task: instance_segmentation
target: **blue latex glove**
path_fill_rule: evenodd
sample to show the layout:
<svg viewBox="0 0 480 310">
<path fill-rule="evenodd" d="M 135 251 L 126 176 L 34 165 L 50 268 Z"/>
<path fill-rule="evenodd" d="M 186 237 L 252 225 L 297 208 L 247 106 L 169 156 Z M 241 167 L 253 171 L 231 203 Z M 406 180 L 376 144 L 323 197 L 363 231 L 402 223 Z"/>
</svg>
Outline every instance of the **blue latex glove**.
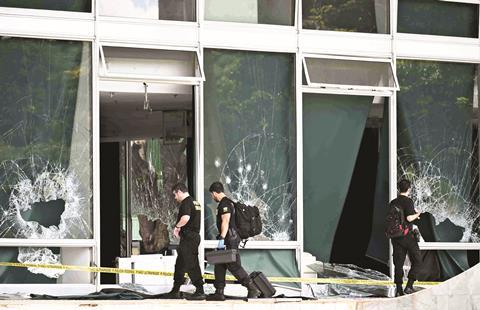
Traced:
<svg viewBox="0 0 480 310">
<path fill-rule="evenodd" d="M 221 250 L 225 249 L 224 239 L 220 239 L 218 240 L 217 249 L 223 249 Z"/>
</svg>

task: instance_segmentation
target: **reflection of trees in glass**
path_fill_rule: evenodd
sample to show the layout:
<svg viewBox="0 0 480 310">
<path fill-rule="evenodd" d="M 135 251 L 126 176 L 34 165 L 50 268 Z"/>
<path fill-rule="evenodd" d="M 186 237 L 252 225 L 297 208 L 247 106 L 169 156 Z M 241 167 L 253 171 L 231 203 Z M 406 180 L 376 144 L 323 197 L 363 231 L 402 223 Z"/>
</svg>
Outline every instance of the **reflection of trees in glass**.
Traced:
<svg viewBox="0 0 480 310">
<path fill-rule="evenodd" d="M 240 199 L 246 202 L 258 204 L 267 213 L 263 220 L 272 221 L 264 226 L 273 228 L 265 233 L 264 238 L 281 238 L 288 241 L 295 237 L 295 200 L 296 196 L 295 177 L 295 121 L 294 88 L 294 59 L 291 55 L 281 54 L 232 51 L 207 50 L 205 56 L 205 64 L 207 80 L 205 87 L 205 182 L 206 189 L 213 181 L 221 180 L 235 199 Z M 207 217 L 207 238 L 213 238 L 216 234 L 213 221 L 214 209 L 211 218 Z M 270 199 L 264 195 L 270 191 Z M 210 208 L 215 208 L 214 204 L 210 203 Z"/>
<path fill-rule="evenodd" d="M 399 176 L 404 175 L 413 181 L 416 207 L 423 212 L 430 212 L 434 217 L 437 225 L 447 219 L 464 230 L 462 241 L 476 238 L 473 223 L 478 216 L 478 169 L 477 152 L 478 142 L 477 135 L 472 134 L 475 129 L 472 125 L 473 113 L 473 95 L 475 66 L 468 64 L 446 63 L 402 60 L 397 62 L 397 69 L 401 90 L 398 96 L 398 142 Z M 448 238 L 448 234 L 439 230 L 435 231 L 437 238 Z M 456 241 L 454 240 L 434 240 L 438 241 Z"/>
<path fill-rule="evenodd" d="M 357 32 L 372 33 L 388 33 L 389 25 L 389 8 L 388 1 L 380 0 L 302 0 L 303 24 L 303 28 L 308 29 Z"/>
<path fill-rule="evenodd" d="M 457 3 L 434 0 L 398 0 L 398 32 L 407 33 L 425 34 L 451 36 L 470 37 L 478 37 L 478 5 L 463 3 Z"/>
<path fill-rule="evenodd" d="M 64 11 L 87 12 L 91 12 L 91 0 L 0 0 L 0 7 L 26 8 L 33 9 L 40 9 L 55 10 Z"/>
<path fill-rule="evenodd" d="M 77 42 L 11 38 L 3 37 L 0 43 L 0 91 L 2 95 L 2 103 L 0 107 L 0 185 L 0 205 L 3 211 L 16 210 L 12 201 L 13 190 L 28 188 L 28 183 L 35 186 L 28 192 L 37 193 L 28 196 L 31 203 L 22 204 L 21 209 L 26 212 L 34 203 L 44 203 L 46 207 L 49 201 L 61 199 L 70 207 L 60 217 L 66 221 L 60 228 L 35 226 L 35 217 L 32 212 L 25 220 L 32 221 L 27 230 L 21 218 L 17 221 L 4 212 L 2 230 L 19 238 L 29 238 L 35 235 L 39 238 L 91 238 L 91 172 L 90 125 L 89 110 L 91 97 L 90 92 L 91 52 L 89 43 Z M 76 195 L 68 201 L 64 199 L 65 189 Z M 64 181 L 63 175 L 74 176 L 75 183 Z M 47 184 L 58 184 L 53 187 Z"/>
<path fill-rule="evenodd" d="M 44 159 L 61 163 L 68 167 L 70 156 L 70 147 L 73 131 L 83 129 L 74 126 L 74 122 L 79 80 L 80 75 L 90 75 L 90 69 L 81 67 L 84 43 L 69 41 L 56 41 L 4 38 L 0 42 L 0 91 L 2 95 L 2 103 L 0 107 L 0 161 L 28 157 L 33 154 L 40 156 Z"/>
</svg>

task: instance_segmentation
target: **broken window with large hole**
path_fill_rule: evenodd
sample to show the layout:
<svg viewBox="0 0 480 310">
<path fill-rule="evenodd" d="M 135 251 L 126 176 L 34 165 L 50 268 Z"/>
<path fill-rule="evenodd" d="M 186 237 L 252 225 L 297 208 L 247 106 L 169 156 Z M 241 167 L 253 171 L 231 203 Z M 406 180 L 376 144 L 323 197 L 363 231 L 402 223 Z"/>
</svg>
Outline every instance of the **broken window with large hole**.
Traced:
<svg viewBox="0 0 480 310">
<path fill-rule="evenodd" d="M 35 239 L 74 239 L 92 239 L 92 190 L 91 103 L 91 44 L 82 42 L 30 39 L 2 37 L 0 48 L 0 89 L 3 97 L 0 116 L 0 238 Z M 48 249 L 23 248 L 16 254 L 18 262 L 24 256 L 39 263 L 47 263 L 61 260 L 61 251 L 53 252 Z"/>
</svg>

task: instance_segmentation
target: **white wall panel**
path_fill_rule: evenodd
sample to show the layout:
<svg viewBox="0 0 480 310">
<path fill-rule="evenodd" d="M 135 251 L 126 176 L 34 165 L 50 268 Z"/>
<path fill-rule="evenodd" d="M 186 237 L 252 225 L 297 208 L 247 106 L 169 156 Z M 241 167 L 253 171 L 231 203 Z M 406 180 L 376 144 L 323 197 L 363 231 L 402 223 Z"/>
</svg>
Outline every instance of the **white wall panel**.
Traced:
<svg viewBox="0 0 480 310">
<path fill-rule="evenodd" d="M 289 26 L 278 26 L 236 23 L 210 22 L 206 22 L 202 24 L 202 45 L 207 48 L 219 48 L 245 50 L 275 51 L 288 52 L 297 52 L 297 37 L 296 28 Z"/>
<path fill-rule="evenodd" d="M 474 38 L 464 38 L 441 36 L 406 34 L 397 34 L 395 40 L 397 58 L 406 58 L 463 62 L 480 62 L 480 47 L 479 40 Z"/>
<path fill-rule="evenodd" d="M 84 40 L 84 41 L 93 40 L 94 36 L 94 23 L 93 18 L 78 19 L 56 16 L 44 16 L 18 15 L 8 14 L 2 9 L 0 12 L 0 35 L 7 36 L 13 36 L 41 38 Z"/>
<path fill-rule="evenodd" d="M 198 47 L 198 24 L 194 23 L 168 23 L 157 21 L 116 20 L 100 19 L 97 23 L 97 33 L 98 37 L 101 42 L 144 44 L 167 46 L 177 46 Z"/>
<path fill-rule="evenodd" d="M 307 30 L 301 30 L 299 37 L 299 48 L 304 53 L 317 53 L 324 54 L 347 55 L 369 56 L 380 57 L 392 57 L 392 40 L 390 35 L 342 32 Z"/>
</svg>

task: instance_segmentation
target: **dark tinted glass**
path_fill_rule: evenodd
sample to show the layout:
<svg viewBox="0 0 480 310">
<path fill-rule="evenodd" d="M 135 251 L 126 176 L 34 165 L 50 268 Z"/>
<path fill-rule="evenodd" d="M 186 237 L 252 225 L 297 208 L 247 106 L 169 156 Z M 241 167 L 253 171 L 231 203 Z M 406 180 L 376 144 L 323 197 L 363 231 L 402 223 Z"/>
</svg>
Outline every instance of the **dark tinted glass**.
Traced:
<svg viewBox="0 0 480 310">
<path fill-rule="evenodd" d="M 31 9 L 40 9 L 62 11 L 87 12 L 92 12 L 92 0 L 0 0 L 0 7 L 26 8 Z"/>
<path fill-rule="evenodd" d="M 478 5 L 434 0 L 398 0 L 398 32 L 407 33 L 465 37 L 478 38 Z"/>
<path fill-rule="evenodd" d="M 302 0 L 303 28 L 308 29 L 355 32 L 374 33 L 389 33 L 389 0 L 360 0 L 356 1 L 346 0 Z"/>
</svg>

